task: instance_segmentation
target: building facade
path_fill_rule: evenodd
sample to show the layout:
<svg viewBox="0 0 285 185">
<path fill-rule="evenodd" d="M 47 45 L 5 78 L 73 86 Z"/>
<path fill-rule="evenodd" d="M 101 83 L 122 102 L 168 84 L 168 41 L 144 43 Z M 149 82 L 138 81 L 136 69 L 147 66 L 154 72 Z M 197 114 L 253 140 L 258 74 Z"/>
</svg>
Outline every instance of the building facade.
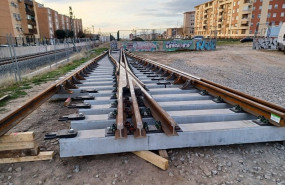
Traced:
<svg viewBox="0 0 285 185">
<path fill-rule="evenodd" d="M 189 11 L 191 12 L 186 12 L 184 13 L 183 26 L 183 33 L 185 38 L 191 37 L 194 36 L 195 24 L 195 11 Z"/>
<path fill-rule="evenodd" d="M 11 34 L 13 38 L 14 37 L 33 38 L 31 39 L 38 38 L 39 38 L 38 29 L 37 19 L 36 15 L 35 2 L 32 0 L 24 0 L 20 1 L 12 0 L 1 0 L 0 3 L 0 13 L 1 11 L 0 20 L 1 24 L 0 25 L 0 35 L 1 39 L 0 44 L 7 43 L 5 38 L 7 34 Z"/>
<path fill-rule="evenodd" d="M 183 38 L 183 28 L 167 28 L 166 33 L 166 35 L 167 39 L 176 38 Z"/>
<path fill-rule="evenodd" d="M 77 38 L 79 32 L 81 31 L 82 32 L 83 31 L 82 24 L 82 19 L 73 19 L 74 33 Z"/>
<path fill-rule="evenodd" d="M 77 36 L 79 32 L 83 30 L 82 19 L 72 19 L 73 23 L 73 28 L 71 28 L 70 20 L 69 16 L 59 14 L 58 12 L 52 9 L 46 7 L 42 4 L 38 3 L 33 0 L 0 0 L 0 38 L 0 44 L 7 44 L 7 40 L 6 38 L 7 34 L 11 34 L 13 38 L 14 37 L 20 38 L 17 40 L 24 40 L 21 38 L 25 38 L 25 40 L 33 40 L 39 38 L 55 38 L 55 31 L 60 29 L 63 30 L 74 30 L 75 36 Z"/>
<path fill-rule="evenodd" d="M 254 0 L 253 4 L 253 8 L 251 21 L 250 28 L 250 34 L 254 34 L 256 30 L 259 33 L 257 34 L 264 35 L 268 26 L 278 26 L 282 25 L 283 22 L 285 22 L 285 0 Z"/>
<path fill-rule="evenodd" d="M 54 38 L 54 27 L 53 16 L 54 12 L 52 9 L 44 7 L 42 4 L 37 3 L 37 15 L 39 22 L 39 26 L 40 38 Z"/>
<path fill-rule="evenodd" d="M 231 38 L 242 38 L 246 36 L 253 36 L 255 31 L 258 25 L 259 30 L 264 30 L 264 33 L 268 25 L 278 25 L 285 21 L 284 15 L 285 9 L 285 0 L 213 0 L 200 5 L 195 7 L 196 11 L 195 18 L 195 35 L 202 35 L 206 37 Z"/>
</svg>

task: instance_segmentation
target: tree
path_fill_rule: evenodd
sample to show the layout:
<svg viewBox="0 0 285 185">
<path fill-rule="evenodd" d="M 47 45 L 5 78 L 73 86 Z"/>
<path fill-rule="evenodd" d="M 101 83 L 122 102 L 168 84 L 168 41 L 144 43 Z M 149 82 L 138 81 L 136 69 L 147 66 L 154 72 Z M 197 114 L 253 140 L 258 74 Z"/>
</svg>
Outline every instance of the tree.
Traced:
<svg viewBox="0 0 285 185">
<path fill-rule="evenodd" d="M 110 41 L 116 40 L 114 36 L 110 34 Z"/>
<path fill-rule="evenodd" d="M 135 37 L 135 38 L 131 40 L 133 41 L 145 41 L 143 39 L 139 37 Z"/>
<path fill-rule="evenodd" d="M 77 37 L 81 38 L 85 38 L 86 35 L 81 31 L 79 31 L 77 35 Z"/>
<path fill-rule="evenodd" d="M 74 36 L 74 32 L 71 30 L 66 30 L 66 37 L 72 37 L 73 39 Z"/>
<path fill-rule="evenodd" d="M 66 36 L 66 32 L 63 30 L 56 30 L 55 33 L 55 37 L 58 39 L 64 39 Z"/>
</svg>

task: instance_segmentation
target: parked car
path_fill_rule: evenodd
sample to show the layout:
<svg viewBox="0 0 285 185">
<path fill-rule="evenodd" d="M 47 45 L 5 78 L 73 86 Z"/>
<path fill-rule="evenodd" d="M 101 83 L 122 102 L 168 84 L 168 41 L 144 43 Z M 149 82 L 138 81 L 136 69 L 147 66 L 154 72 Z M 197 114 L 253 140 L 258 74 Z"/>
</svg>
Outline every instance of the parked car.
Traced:
<svg viewBox="0 0 285 185">
<path fill-rule="evenodd" d="M 204 36 L 198 35 L 196 36 L 194 36 L 193 39 L 196 40 L 203 40 L 204 38 Z"/>
<path fill-rule="evenodd" d="M 253 42 L 253 38 L 249 37 L 246 37 L 240 40 L 241 43 L 249 42 Z"/>
<path fill-rule="evenodd" d="M 277 47 L 279 51 L 283 50 L 285 54 L 285 23 L 283 23 L 280 30 L 277 41 Z"/>
</svg>

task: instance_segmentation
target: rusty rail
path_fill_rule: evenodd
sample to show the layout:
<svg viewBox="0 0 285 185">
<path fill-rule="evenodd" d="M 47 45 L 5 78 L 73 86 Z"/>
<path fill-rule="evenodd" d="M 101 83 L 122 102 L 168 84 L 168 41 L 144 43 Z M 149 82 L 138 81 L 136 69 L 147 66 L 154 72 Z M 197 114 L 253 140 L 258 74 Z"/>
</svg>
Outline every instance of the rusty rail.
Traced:
<svg viewBox="0 0 285 185">
<path fill-rule="evenodd" d="M 120 62 L 119 68 L 119 72 L 117 80 L 118 81 L 117 96 L 118 105 L 117 108 L 117 112 L 116 123 L 117 129 L 115 132 L 115 137 L 116 139 L 121 138 L 126 138 L 127 136 L 127 131 L 125 127 L 124 128 L 124 124 L 126 120 L 126 116 L 124 112 L 124 95 L 123 97 L 124 90 L 127 86 L 127 78 L 125 69 L 122 65 L 122 62 Z M 120 61 L 122 61 L 122 56 L 121 54 Z M 120 52 L 122 53 L 122 49 Z"/>
<path fill-rule="evenodd" d="M 122 62 L 125 64 L 125 68 L 127 72 L 128 83 L 131 97 L 131 99 L 132 105 L 131 103 L 132 110 L 133 116 L 132 114 L 132 118 L 134 125 L 135 129 L 134 137 L 144 137 L 146 136 L 146 132 L 144 128 L 143 127 L 143 123 L 138 104 L 133 82 L 134 78 L 133 76 L 134 76 L 130 69 L 125 56 L 124 52 L 122 52 L 122 59 L 121 64 Z"/>
<path fill-rule="evenodd" d="M 130 80 L 136 85 L 136 86 L 140 88 L 144 96 L 144 102 L 147 107 L 150 108 L 150 109 L 155 120 L 160 121 L 162 126 L 162 129 L 166 135 L 170 136 L 174 136 L 178 135 L 176 131 L 175 130 L 175 126 L 176 128 L 177 124 L 173 118 L 157 103 L 145 89 L 145 87 L 140 84 L 143 84 L 138 78 Z M 133 73 L 131 71 L 128 67 L 128 73 L 131 74 Z M 126 58 L 125 57 L 126 65 L 128 66 Z M 125 56 L 125 52 L 123 52 L 124 58 Z"/>
<path fill-rule="evenodd" d="M 59 93 L 71 93 L 73 92 L 68 89 L 71 87 L 77 88 L 75 87 L 77 86 L 73 84 L 79 79 L 84 79 L 83 75 L 89 70 L 92 65 L 93 65 L 107 54 L 107 52 L 104 52 L 104 53 L 91 60 L 71 74 L 66 77 L 58 82 L 52 85 L 24 104 L 24 105 L 10 113 L 9 115 L 4 118 L 0 120 L 0 136 L 4 135 L 6 133 L 12 128 L 19 123 L 26 117 L 41 105 L 54 95 L 54 94 Z"/>
<path fill-rule="evenodd" d="M 285 126 L 285 108 L 278 105 L 273 104 L 264 100 L 254 97 L 238 91 L 218 84 L 213 82 L 190 75 L 176 69 L 170 67 L 135 55 L 129 52 L 126 52 L 126 55 L 137 60 L 139 62 L 145 66 L 147 66 L 158 73 L 163 73 L 161 74 L 169 79 L 174 80 L 174 84 L 183 84 L 182 89 L 189 88 L 196 88 L 201 90 L 205 90 L 211 95 L 220 97 L 226 102 L 233 105 L 238 105 L 245 111 L 257 116 L 263 117 L 268 120 L 269 123 L 276 126 Z"/>
</svg>

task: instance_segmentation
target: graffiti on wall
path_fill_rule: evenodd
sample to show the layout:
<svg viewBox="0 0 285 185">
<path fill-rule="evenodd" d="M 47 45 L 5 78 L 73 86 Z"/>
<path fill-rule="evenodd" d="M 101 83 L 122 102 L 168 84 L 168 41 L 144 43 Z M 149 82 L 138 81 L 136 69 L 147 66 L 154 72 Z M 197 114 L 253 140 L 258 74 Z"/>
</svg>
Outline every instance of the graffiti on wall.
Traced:
<svg viewBox="0 0 285 185">
<path fill-rule="evenodd" d="M 197 40 L 196 43 L 196 50 L 215 50 L 216 48 L 216 41 L 215 39 L 211 40 L 213 39 L 209 40 Z"/>
<path fill-rule="evenodd" d="M 138 42 L 127 42 L 123 44 L 123 48 L 128 50 L 131 51 L 158 51 L 159 47 L 159 44 L 155 41 L 142 41 Z"/>
<path fill-rule="evenodd" d="M 176 40 L 174 41 L 134 41 L 124 42 L 122 46 L 123 48 L 128 50 L 132 52 L 137 51 L 167 51 L 188 50 L 215 50 L 216 48 L 216 40 Z"/>
<path fill-rule="evenodd" d="M 114 41 L 111 41 L 110 45 L 111 49 L 117 49 L 118 48 L 117 41 L 113 40 Z"/>
<path fill-rule="evenodd" d="M 277 49 L 277 38 L 255 38 L 253 42 L 253 49 Z"/>
<path fill-rule="evenodd" d="M 163 41 L 163 49 L 164 51 L 168 51 L 185 50 L 194 50 L 194 45 L 192 40 L 178 40 L 176 41 Z"/>
</svg>

